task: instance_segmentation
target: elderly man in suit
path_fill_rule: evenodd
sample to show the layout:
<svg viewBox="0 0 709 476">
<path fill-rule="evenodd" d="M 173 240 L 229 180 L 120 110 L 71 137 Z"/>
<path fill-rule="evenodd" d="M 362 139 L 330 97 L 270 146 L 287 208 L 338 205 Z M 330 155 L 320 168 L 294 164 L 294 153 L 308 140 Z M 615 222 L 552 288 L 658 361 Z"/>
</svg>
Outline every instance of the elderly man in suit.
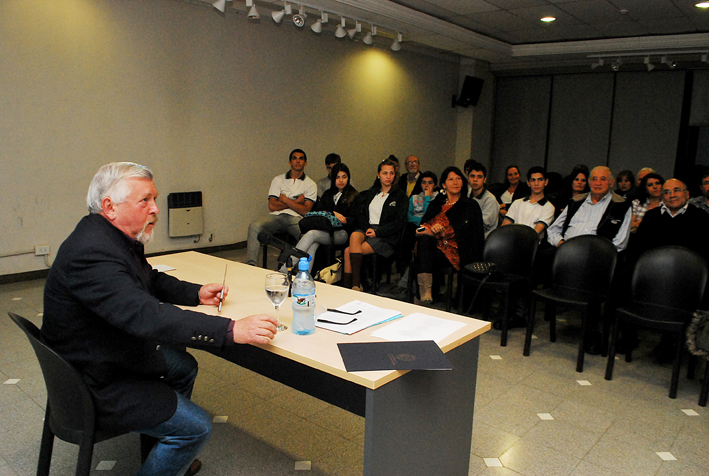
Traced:
<svg viewBox="0 0 709 476">
<path fill-rule="evenodd" d="M 155 438 L 156 442 L 138 475 L 182 476 L 195 474 L 202 464 L 195 459 L 212 433 L 209 414 L 189 400 L 198 370 L 196 360 L 185 351 L 185 345 L 193 343 L 217 347 L 237 343 L 267 343 L 275 336 L 277 323 L 272 316 L 257 315 L 238 320 L 181 309 L 174 305 L 217 305 L 223 285 L 217 284 L 199 285 L 181 281 L 152 269 L 145 259 L 144 246 L 151 238 L 159 210 L 156 203 L 157 192 L 151 171 L 142 165 L 124 162 L 107 164 L 98 171 L 90 185 L 87 200 L 90 213 L 84 217 L 60 248 L 47 280 L 44 295 L 44 314 L 41 338 L 78 369 L 92 392 L 97 408 L 98 428 L 138 432 Z"/>
</svg>

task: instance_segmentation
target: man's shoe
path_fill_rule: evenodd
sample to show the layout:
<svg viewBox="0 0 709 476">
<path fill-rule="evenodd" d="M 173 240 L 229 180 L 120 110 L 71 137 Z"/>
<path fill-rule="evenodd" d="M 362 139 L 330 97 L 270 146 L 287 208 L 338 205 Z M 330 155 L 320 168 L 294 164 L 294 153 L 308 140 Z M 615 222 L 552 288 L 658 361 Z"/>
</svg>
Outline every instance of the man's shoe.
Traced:
<svg viewBox="0 0 709 476">
<path fill-rule="evenodd" d="M 200 460 L 199 459 L 195 459 L 191 464 L 185 474 L 185 476 L 193 476 L 198 473 L 201 469 L 202 464 Z"/>
</svg>

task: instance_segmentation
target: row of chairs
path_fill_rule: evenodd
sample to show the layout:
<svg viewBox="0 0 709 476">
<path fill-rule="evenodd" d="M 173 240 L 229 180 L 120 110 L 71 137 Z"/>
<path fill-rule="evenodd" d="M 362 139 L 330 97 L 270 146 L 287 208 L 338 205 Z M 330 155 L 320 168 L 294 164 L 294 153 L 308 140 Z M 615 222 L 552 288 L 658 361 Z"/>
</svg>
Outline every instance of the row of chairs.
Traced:
<svg viewBox="0 0 709 476">
<path fill-rule="evenodd" d="M 545 288 L 533 290 L 527 317 L 527 325 L 523 355 L 530 356 L 537 300 L 545 303 L 545 319 L 550 325 L 550 341 L 556 342 L 556 304 L 581 310 L 582 319 L 576 367 L 577 372 L 583 372 L 585 347 L 591 325 L 597 319 L 602 319 L 602 355 L 608 357 L 605 379 L 611 380 L 613 371 L 619 330 L 623 322 L 672 333 L 677 344 L 669 394 L 670 398 L 676 398 L 680 368 L 684 354 L 686 330 L 695 310 L 700 306 L 707 281 L 707 263 L 695 252 L 682 247 L 671 246 L 650 250 L 641 256 L 634 269 L 631 285 L 630 303 L 611 312 L 610 296 L 617 259 L 616 247 L 608 240 L 594 235 L 586 235 L 570 239 L 556 251 L 552 265 L 551 284 Z M 485 282 L 482 289 L 499 292 L 501 297 L 501 346 L 507 345 L 511 290 L 513 286 L 531 282 L 538 240 L 536 234 L 531 228 L 522 226 L 509 226 L 496 229 L 487 238 L 483 255 L 484 261 L 495 263 L 496 271 Z M 459 276 L 459 296 L 458 305 L 461 310 L 467 284 L 480 285 L 483 277 L 463 268 Z M 709 391 L 709 364 L 707 366 L 702 395 Z M 626 349 L 626 363 L 632 360 L 631 349 Z M 611 321 L 614 321 L 612 337 L 608 348 Z M 702 406 L 706 404 L 705 396 L 699 400 Z M 466 314 L 470 314 L 471 302 Z"/>
</svg>

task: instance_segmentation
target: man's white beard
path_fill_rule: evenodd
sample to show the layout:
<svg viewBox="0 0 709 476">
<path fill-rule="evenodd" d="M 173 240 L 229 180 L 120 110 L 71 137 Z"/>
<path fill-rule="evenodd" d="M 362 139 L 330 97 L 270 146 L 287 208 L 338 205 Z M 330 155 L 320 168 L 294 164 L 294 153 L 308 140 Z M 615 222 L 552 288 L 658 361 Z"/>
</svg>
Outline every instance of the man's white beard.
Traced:
<svg viewBox="0 0 709 476">
<path fill-rule="evenodd" d="M 150 233 L 146 232 L 147 226 L 151 224 L 157 223 L 158 218 L 156 217 L 147 221 L 140 233 L 136 236 L 137 241 L 138 241 L 144 245 L 148 244 L 152 240 L 153 236 L 152 230 Z"/>
</svg>

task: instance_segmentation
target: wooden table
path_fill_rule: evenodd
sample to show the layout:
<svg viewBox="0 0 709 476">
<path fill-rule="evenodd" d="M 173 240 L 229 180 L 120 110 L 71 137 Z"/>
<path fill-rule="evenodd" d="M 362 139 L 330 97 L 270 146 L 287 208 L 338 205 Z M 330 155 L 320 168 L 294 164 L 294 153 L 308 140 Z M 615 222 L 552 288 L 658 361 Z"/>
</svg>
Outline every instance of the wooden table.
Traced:
<svg viewBox="0 0 709 476">
<path fill-rule="evenodd" d="M 438 343 L 453 365 L 453 371 L 390 371 L 346 372 L 336 343 L 351 342 L 374 342 L 382 340 L 370 334 L 386 324 L 366 329 L 350 336 L 317 328 L 311 336 L 297 336 L 291 332 L 292 314 L 289 298 L 281 306 L 280 319 L 290 330 L 278 334 L 269 345 L 238 345 L 217 349 L 205 349 L 230 361 L 347 410 L 365 417 L 364 474 L 373 476 L 414 475 L 468 475 L 479 343 L 477 337 L 490 329 L 490 323 L 453 314 L 328 285 L 316 283 L 316 295 L 318 306 L 336 307 L 356 299 L 385 308 L 398 310 L 405 316 L 417 312 L 465 323 L 463 327 Z M 265 295 L 264 284 L 265 275 L 271 271 L 195 252 L 185 252 L 154 257 L 147 260 L 153 265 L 162 264 L 177 268 L 167 273 L 182 279 L 198 283 L 221 282 L 228 264 L 227 284 L 230 290 L 221 315 L 237 319 L 248 315 L 273 312 L 273 306 Z M 218 314 L 215 306 L 199 306 L 198 310 L 210 314 Z"/>
</svg>

